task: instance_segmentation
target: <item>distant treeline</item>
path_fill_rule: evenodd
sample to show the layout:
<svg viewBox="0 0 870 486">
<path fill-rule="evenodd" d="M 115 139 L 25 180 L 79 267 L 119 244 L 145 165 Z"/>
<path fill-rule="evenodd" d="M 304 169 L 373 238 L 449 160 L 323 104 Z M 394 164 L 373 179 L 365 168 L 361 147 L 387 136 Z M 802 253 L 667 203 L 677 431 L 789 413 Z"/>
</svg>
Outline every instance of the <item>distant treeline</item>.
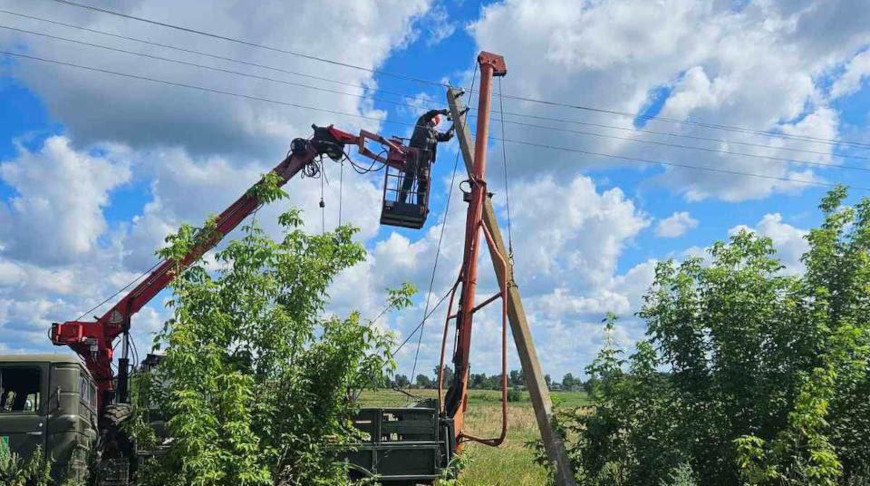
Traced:
<svg viewBox="0 0 870 486">
<path fill-rule="evenodd" d="M 398 374 L 391 378 L 388 376 L 384 378 L 384 387 L 393 388 L 406 388 L 429 389 L 437 388 L 438 367 L 435 367 L 431 376 L 419 373 L 412 382 L 406 374 Z M 579 391 L 588 391 L 592 385 L 591 381 L 584 381 L 576 377 L 571 373 L 566 373 L 560 381 L 553 381 L 550 375 L 545 375 L 546 382 L 550 390 Z M 469 389 L 496 390 L 501 389 L 502 381 L 502 374 L 489 375 L 482 373 L 470 373 L 469 378 Z M 522 370 L 511 370 L 508 375 L 508 387 L 514 389 L 524 389 L 526 385 Z M 443 374 L 444 388 L 448 387 L 454 376 L 453 370 L 447 365 Z"/>
</svg>

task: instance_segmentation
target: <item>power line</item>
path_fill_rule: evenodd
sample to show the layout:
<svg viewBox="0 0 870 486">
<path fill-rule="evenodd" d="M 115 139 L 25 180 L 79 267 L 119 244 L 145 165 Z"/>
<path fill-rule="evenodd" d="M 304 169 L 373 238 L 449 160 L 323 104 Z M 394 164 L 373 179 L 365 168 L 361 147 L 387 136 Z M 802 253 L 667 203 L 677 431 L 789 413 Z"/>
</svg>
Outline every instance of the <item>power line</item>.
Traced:
<svg viewBox="0 0 870 486">
<path fill-rule="evenodd" d="M 374 88 L 359 84 L 299 72 L 259 63 L 237 59 L 210 53 L 118 34 L 7 10 L 0 9 L 1 13 L 98 34 L 158 47 L 277 72 L 360 89 L 364 92 L 379 92 L 397 96 L 409 101 L 421 101 L 423 98 L 380 88 Z M 787 147 L 777 147 L 765 144 L 659 131 L 642 128 L 632 128 L 568 119 L 504 111 L 503 115 L 573 124 L 638 133 L 642 133 L 738 145 L 819 155 L 844 157 L 845 156 L 820 151 Z M 104 46 L 27 30 L 5 27 L 21 32 L 132 54 L 214 70 L 212 66 L 207 66 Z M 234 71 L 222 70 L 229 73 L 288 84 L 301 87 L 368 99 L 368 95 L 343 92 L 251 75 Z M 376 97 L 370 99 L 401 106 L 416 108 L 416 106 Z M 849 155 L 850 158 L 870 160 L 869 156 Z M 506 121 L 508 123 L 519 123 Z"/>
<path fill-rule="evenodd" d="M 370 68 L 345 62 L 334 60 L 300 52 L 248 41 L 223 35 L 145 18 L 103 8 L 67 0 L 49 0 L 55 2 L 119 17 L 199 35 L 247 46 L 294 56 L 306 59 L 367 72 L 406 80 L 424 84 L 449 87 L 449 85 L 404 74 Z"/>
<path fill-rule="evenodd" d="M 150 268 L 136 277 L 126 285 L 104 300 L 98 304 L 83 313 L 74 320 L 78 321 L 85 317 L 88 314 L 101 307 L 116 297 L 156 269 L 162 262 L 157 262 Z"/>
<path fill-rule="evenodd" d="M 694 150 L 715 153 L 727 154 L 781 162 L 802 164 L 850 170 L 870 172 L 870 168 L 848 165 L 811 161 L 759 154 L 755 154 L 742 152 L 736 152 L 728 150 L 679 144 L 659 141 L 641 139 L 630 137 L 623 137 L 579 130 L 545 126 L 505 120 L 504 123 L 553 131 L 572 133 L 589 136 L 617 140 L 622 140 L 637 143 L 642 143 L 689 150 Z"/>
<path fill-rule="evenodd" d="M 309 110 L 374 121 L 381 123 L 388 123 L 414 127 L 416 125 L 412 123 L 385 120 L 374 117 L 309 106 L 278 100 L 195 85 L 165 80 L 151 77 L 119 72 L 105 69 L 35 56 L 26 54 L 7 51 L 0 51 L 1 54 L 32 60 L 96 72 L 129 78 L 172 86 L 186 88 L 210 93 L 236 97 L 256 101 Z"/>
<path fill-rule="evenodd" d="M 424 325 L 427 319 L 438 310 L 442 303 L 446 300 L 450 293 L 448 290 L 440 299 L 424 318 L 421 323 L 417 325 L 400 345 L 396 349 L 393 354 L 396 355 Z"/>
<path fill-rule="evenodd" d="M 644 128 L 632 128 L 570 119 L 550 117 L 505 111 L 504 115 L 514 116 L 526 118 L 565 123 L 631 132 L 632 133 L 644 133 L 664 136 L 738 145 L 775 150 L 780 150 L 818 155 L 845 157 L 864 160 L 870 160 L 870 156 L 850 155 L 846 156 L 842 155 L 834 154 L 828 151 L 821 151 L 789 147 L 781 147 L 765 144 L 718 138 L 662 131 L 652 130 Z"/>
<path fill-rule="evenodd" d="M 524 145 L 548 149 L 578 153 L 593 156 L 624 160 L 626 161 L 691 169 L 726 174 L 782 181 L 786 182 L 827 187 L 837 187 L 842 185 L 854 189 L 870 192 L 870 187 L 865 187 L 852 185 L 829 183 L 818 181 L 813 181 L 802 179 L 795 179 L 733 170 L 699 166 L 662 161 L 604 153 L 537 143 L 510 139 L 494 139 L 504 142 Z"/>
<path fill-rule="evenodd" d="M 409 96 L 408 94 L 379 88 L 374 88 L 363 85 L 286 69 L 274 66 L 219 55 L 202 51 L 166 44 L 81 26 L 7 10 L 0 8 L 0 13 L 2 13 L 70 28 L 143 44 L 206 57 L 219 60 L 238 64 L 311 79 L 360 89 L 364 91 L 379 92 L 402 97 L 407 100 L 418 101 L 424 99 L 417 96 Z M 55 37 L 54 38 L 80 43 L 83 41 L 74 41 L 64 38 Z M 125 53 L 140 55 L 132 51 L 120 50 Z M 18 29 L 31 34 L 35 32 Z M 103 47 L 92 44 L 85 43 L 97 47 Z M 45 36 L 49 34 L 36 34 Z"/>
<path fill-rule="evenodd" d="M 415 108 L 415 105 L 395 101 L 364 94 L 357 94 L 278 79 L 180 60 L 98 44 L 0 24 L 0 28 L 22 33 L 121 53 L 213 71 L 292 86 L 307 89 L 364 99 L 369 99 L 400 106 Z M 737 155 L 780 162 L 804 164 L 848 170 L 854 170 L 870 172 L 868 168 L 779 157 L 694 146 L 611 135 L 585 131 L 546 126 L 508 120 L 504 120 L 504 112 L 499 120 L 503 123 L 547 130 L 564 132 L 609 139 L 622 140 L 637 143 L 643 143 L 682 149 Z"/>
<path fill-rule="evenodd" d="M 561 107 L 585 111 L 631 118 L 685 125 L 689 125 L 712 129 L 767 136 L 800 141 L 804 141 L 829 145 L 845 145 L 860 148 L 870 148 L 870 144 L 865 143 L 808 136 L 791 135 L 767 130 L 760 130 L 724 124 L 718 124 L 689 120 L 682 120 L 655 115 L 644 115 L 607 109 L 552 101 L 505 94 L 504 98 L 552 106 Z"/>
<path fill-rule="evenodd" d="M 68 0 L 49 0 L 55 2 L 119 17 L 235 43 L 344 67 L 434 86 L 451 87 L 448 84 L 395 72 L 380 70 L 271 46 L 159 21 Z M 780 138 L 832 145 L 844 145 L 860 148 L 870 148 L 870 144 L 865 143 L 806 136 L 791 135 L 767 130 L 760 130 L 730 125 L 687 120 L 682 120 L 654 115 L 644 115 L 594 107 L 500 93 L 505 98 L 527 102 L 599 113 L 655 121 L 696 126 L 705 128 L 754 134 Z"/>
<path fill-rule="evenodd" d="M 104 69 L 8 51 L 0 51 L 3 54 L 20 58 L 118 76 L 172 86 L 186 88 L 216 94 L 220 94 L 245 99 L 308 110 L 322 112 L 385 123 L 414 127 L 414 123 L 385 120 L 368 116 L 309 106 L 261 97 L 165 80 Z M 783 178 L 747 172 L 729 170 L 637 158 L 540 144 L 532 142 L 491 137 L 492 140 L 571 152 L 644 163 L 678 167 L 727 174 L 778 180 L 794 183 L 832 187 L 837 185 L 817 181 Z M 848 185 L 845 186 L 864 191 L 870 191 L 870 188 Z"/>
<path fill-rule="evenodd" d="M 352 93 L 320 87 L 264 76 L 237 71 L 186 61 L 139 52 L 63 37 L 0 24 L 0 28 L 18 32 L 91 47 L 167 62 L 234 75 L 308 89 L 364 99 L 369 99 L 396 105 L 416 108 L 415 105 L 377 97 L 365 94 Z"/>
<path fill-rule="evenodd" d="M 445 234 L 446 222 L 448 216 L 451 203 L 461 150 L 457 150 L 454 163 L 445 209 L 443 214 L 438 242 L 436 248 L 436 252 L 433 266 L 423 314 L 424 316 L 420 324 L 420 332 L 417 344 L 411 376 L 415 374 L 423 337 L 423 330 L 428 316 L 428 312 L 430 305 L 430 300 L 433 288 L 440 256 L 443 239 Z M 478 66 L 475 64 L 474 70 L 470 85 L 469 91 L 473 90 L 476 78 Z"/>
</svg>

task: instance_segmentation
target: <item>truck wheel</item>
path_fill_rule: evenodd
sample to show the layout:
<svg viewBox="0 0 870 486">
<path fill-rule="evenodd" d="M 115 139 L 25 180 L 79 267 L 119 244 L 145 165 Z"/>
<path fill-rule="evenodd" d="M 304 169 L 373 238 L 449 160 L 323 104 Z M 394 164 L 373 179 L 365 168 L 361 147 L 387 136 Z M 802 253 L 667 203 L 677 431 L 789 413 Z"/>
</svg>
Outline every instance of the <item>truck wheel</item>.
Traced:
<svg viewBox="0 0 870 486">
<path fill-rule="evenodd" d="M 135 465 L 135 448 L 133 442 L 123 429 L 123 424 L 132 416 L 132 407 L 128 404 L 112 404 L 105 407 L 104 412 L 100 418 L 101 438 L 99 476 L 106 484 L 126 484 L 134 471 Z"/>
</svg>

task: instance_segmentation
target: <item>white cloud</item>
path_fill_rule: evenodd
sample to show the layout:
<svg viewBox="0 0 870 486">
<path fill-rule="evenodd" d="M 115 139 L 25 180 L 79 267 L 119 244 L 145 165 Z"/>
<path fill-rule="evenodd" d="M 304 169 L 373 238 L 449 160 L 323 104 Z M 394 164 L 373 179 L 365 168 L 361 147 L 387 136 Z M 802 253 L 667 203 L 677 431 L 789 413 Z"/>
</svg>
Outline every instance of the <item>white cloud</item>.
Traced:
<svg viewBox="0 0 870 486">
<path fill-rule="evenodd" d="M 102 149 L 103 157 L 73 150 L 67 137 L 55 136 L 46 140 L 40 150 L 32 152 L 19 145 L 17 158 L 0 163 L 0 178 L 17 192 L 6 204 L 0 203 L 0 213 L 5 213 L 5 217 L 0 216 L 0 241 L 4 241 L 4 252 L 26 261 L 53 264 L 70 262 L 90 252 L 95 247 L 98 237 L 108 228 L 102 210 L 110 204 L 110 192 L 131 179 L 126 152 L 119 147 L 109 146 Z"/>
<path fill-rule="evenodd" d="M 639 289 L 645 286 L 648 265 L 638 266 L 621 277 L 617 275 L 617 261 L 634 238 L 650 221 L 620 189 L 600 189 L 591 179 L 579 175 L 565 181 L 546 176 L 517 186 L 511 192 L 512 227 L 516 265 L 515 274 L 545 370 L 557 374 L 568 370 L 579 373 L 578 359 L 592 356 L 596 349 L 595 341 L 571 341 L 574 347 L 566 354 L 564 336 L 591 333 L 600 328 L 598 321 L 607 311 L 617 312 L 629 318 L 640 301 Z M 382 299 L 380 289 L 407 281 L 417 283 L 424 300 L 441 228 L 433 225 L 422 239 L 413 241 L 394 233 L 377 243 L 366 263 L 339 278 L 335 304 L 348 305 L 371 303 L 374 313 Z M 456 279 L 462 254 L 465 212 L 459 192 L 454 191 L 454 208 L 448 220 L 431 302 L 434 306 Z M 498 303 L 476 314 L 473 359 L 476 372 L 498 373 L 500 342 Z M 428 321 L 421 348 L 420 361 L 428 373 L 430 363 L 437 362 L 445 308 L 441 307 Z M 422 302 L 413 308 L 390 318 L 390 326 L 404 338 L 420 323 L 424 306 Z M 478 294 L 481 300 L 496 291 L 489 256 L 482 252 L 479 269 Z M 416 338 L 400 352 L 400 372 L 409 373 L 416 349 Z M 494 199 L 497 211 L 504 217 L 504 197 L 497 193 Z M 637 336 L 636 325 L 626 322 L 626 333 Z M 502 234 L 507 238 L 506 225 L 502 220 Z M 440 220 L 441 214 L 432 214 L 430 218 Z M 555 209 L 551 201 L 560 201 L 559 207 Z M 519 366 L 514 355 L 511 366 Z"/>
<path fill-rule="evenodd" d="M 674 213 L 669 217 L 659 221 L 655 231 L 656 236 L 667 238 L 675 238 L 683 235 L 691 229 L 697 227 L 698 223 L 697 219 L 692 218 L 689 212 L 682 211 Z"/>
<path fill-rule="evenodd" d="M 858 54 L 846 65 L 844 74 L 834 83 L 831 89 L 831 98 L 837 98 L 847 96 L 856 92 L 861 88 L 862 82 L 870 76 L 870 50 L 866 50 Z"/>
<path fill-rule="evenodd" d="M 434 46 L 453 35 L 457 27 L 457 22 L 451 21 L 447 10 L 444 5 L 438 5 L 430 10 L 422 22 L 427 24 L 426 31 L 426 43 L 430 46 Z"/>
<path fill-rule="evenodd" d="M 154 41 L 353 84 L 376 87 L 372 72 L 396 49 L 404 48 L 414 21 L 429 9 L 429 0 L 340 0 L 324 8 L 322 2 L 311 0 L 288 3 L 281 0 L 261 0 L 253 10 L 245 0 L 222 0 L 208 3 L 180 5 L 172 0 L 136 0 L 113 6 L 127 13 L 287 50 L 348 62 L 364 68 L 355 70 L 280 53 L 227 42 L 72 7 L 40 2 L 27 2 L 26 7 L 16 0 L 0 0 L 0 6 L 91 28 Z M 271 157 L 286 150 L 291 138 L 308 135 L 311 123 L 377 128 L 378 122 L 213 94 L 18 59 L 8 68 L 14 77 L 38 95 L 51 114 L 66 127 L 76 144 L 84 146 L 108 140 L 122 142 L 136 148 L 181 145 L 193 155 L 222 153 L 240 158 Z M 121 72 L 377 118 L 385 115 L 359 98 L 294 87 L 150 59 L 16 33 L 1 32 L 0 45 L 12 50 L 24 49 L 32 55 Z M 157 48 L 19 18 L 8 19 L 14 26 L 144 53 L 317 86 L 325 83 L 303 78 Z M 359 92 L 352 88 L 338 87 L 340 91 Z"/>
<path fill-rule="evenodd" d="M 809 244 L 806 238 L 808 231 L 793 226 L 783 222 L 781 213 L 766 214 L 753 228 L 742 225 L 729 229 L 729 235 L 733 235 L 742 230 L 754 231 L 771 239 L 777 252 L 777 256 L 782 262 L 787 273 L 795 274 L 803 272 L 805 267 L 801 261 L 801 257 L 809 248 Z"/>
<path fill-rule="evenodd" d="M 484 7 L 481 18 L 468 28 L 480 48 L 505 55 L 509 73 L 502 85 L 512 94 L 638 114 L 663 87 L 671 91 L 661 110 L 661 116 L 834 139 L 839 136 L 840 114 L 826 106 L 824 76 L 870 42 L 870 11 L 858 0 L 781 2 L 757 1 L 737 10 L 729 1 L 683 0 L 608 0 L 589 2 L 566 0 L 509 0 Z M 507 138 L 706 168 L 760 174 L 760 178 L 675 167 L 660 168 L 515 145 L 510 145 L 516 173 L 532 174 L 547 170 L 570 174 L 582 168 L 609 168 L 633 164 L 661 175 L 653 180 L 691 200 L 714 198 L 735 201 L 763 198 L 775 193 L 793 193 L 807 187 L 796 180 L 819 180 L 824 175 L 804 164 L 779 162 L 743 156 L 672 148 L 507 125 Z M 787 140 L 756 133 L 718 131 L 694 125 L 674 125 L 650 120 L 649 129 L 772 146 L 768 149 L 715 142 L 686 143 L 704 148 L 819 162 L 837 162 L 829 154 L 830 146 L 809 141 Z M 616 126 L 631 130 L 633 119 L 507 100 L 505 110 Z M 625 136 L 626 132 L 584 127 L 586 131 Z M 814 150 L 824 154 L 796 153 L 791 149 Z M 644 133 L 636 138 L 660 139 Z"/>
</svg>

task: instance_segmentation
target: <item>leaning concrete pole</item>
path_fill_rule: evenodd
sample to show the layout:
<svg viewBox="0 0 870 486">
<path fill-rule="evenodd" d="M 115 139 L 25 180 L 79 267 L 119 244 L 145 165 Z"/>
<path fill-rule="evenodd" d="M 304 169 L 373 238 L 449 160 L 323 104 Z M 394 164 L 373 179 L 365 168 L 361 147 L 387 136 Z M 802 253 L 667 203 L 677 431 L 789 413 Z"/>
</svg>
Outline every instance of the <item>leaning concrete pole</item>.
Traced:
<svg viewBox="0 0 870 486">
<path fill-rule="evenodd" d="M 513 278 L 513 265 L 507 257 L 506 247 L 490 200 L 485 198 L 483 210 L 483 222 L 492 236 L 496 247 L 489 248 L 498 281 L 501 286 L 507 279 L 507 295 L 508 317 L 511 328 L 543 443 L 551 463 L 555 470 L 556 484 L 560 486 L 576 486 L 576 482 L 571 471 L 569 459 L 561 436 L 554 430 L 553 423 L 552 405 L 548 388 L 537 356 L 532 337 L 522 304 L 518 288 Z M 448 88 L 447 97 L 464 161 L 470 178 L 474 165 L 474 145 L 463 114 L 464 107 L 460 99 L 463 91 L 453 88 Z M 496 255 L 501 255 L 508 263 L 506 273 Z"/>
</svg>

